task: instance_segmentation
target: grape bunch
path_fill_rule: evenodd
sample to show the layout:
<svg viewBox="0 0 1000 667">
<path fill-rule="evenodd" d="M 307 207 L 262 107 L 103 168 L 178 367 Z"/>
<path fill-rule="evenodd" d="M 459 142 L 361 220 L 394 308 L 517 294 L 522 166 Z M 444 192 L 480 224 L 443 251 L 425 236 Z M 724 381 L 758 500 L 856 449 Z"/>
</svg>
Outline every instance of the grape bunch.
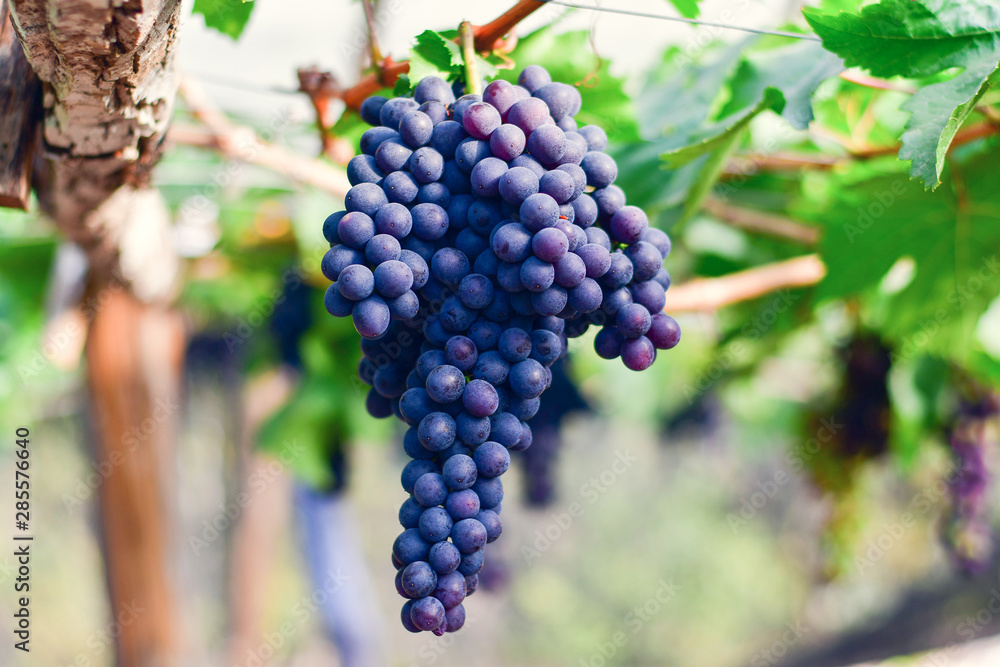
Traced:
<svg viewBox="0 0 1000 667">
<path fill-rule="evenodd" d="M 607 135 L 598 125 L 576 126 L 582 98 L 573 86 L 555 82 L 544 68 L 532 65 L 521 71 L 517 85 L 496 79 L 480 94 L 456 97 L 450 85 L 438 77 L 425 77 L 416 84 L 413 98 L 372 96 L 360 106 L 361 117 L 370 125 L 347 169 L 352 187 L 345 197 L 345 209 L 327 218 L 322 231 L 331 245 L 321 264 L 331 284 L 324 304 L 332 315 L 351 318 L 362 339 L 361 380 L 370 386 L 366 407 L 375 418 L 395 415 L 409 425 L 402 446 L 412 460 L 402 469 L 401 484 L 409 496 L 398 512 L 403 531 L 391 548 L 398 592 L 406 599 L 400 619 L 409 631 L 455 632 L 465 623 L 464 599 L 476 591 L 486 545 L 501 536 L 502 475 L 510 466 L 510 454 L 529 448 L 533 437 L 527 422 L 539 409 L 540 397 L 552 380 L 551 365 L 565 354 L 568 340 L 598 326 L 595 348 L 602 358 L 620 358 L 629 369 L 642 370 L 653 364 L 657 350 L 675 347 L 681 335 L 676 321 L 662 313 L 670 278 L 662 264 L 671 247 L 666 233 L 650 227 L 643 210 L 626 204 L 624 192 L 614 184 L 618 167 L 605 150 Z"/>
</svg>

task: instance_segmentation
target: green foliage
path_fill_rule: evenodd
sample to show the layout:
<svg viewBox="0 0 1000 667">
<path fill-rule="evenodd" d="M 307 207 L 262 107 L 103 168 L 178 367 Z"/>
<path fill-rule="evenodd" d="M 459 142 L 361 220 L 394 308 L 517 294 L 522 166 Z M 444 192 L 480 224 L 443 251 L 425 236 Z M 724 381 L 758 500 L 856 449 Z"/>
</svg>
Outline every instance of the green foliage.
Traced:
<svg viewBox="0 0 1000 667">
<path fill-rule="evenodd" d="M 828 15 L 812 9 L 803 10 L 807 20 L 823 41 L 824 47 L 844 58 L 846 65 L 865 68 L 878 77 L 931 78 L 956 67 L 963 71 L 948 81 L 926 84 L 902 107 L 913 114 L 902 139 L 901 159 L 912 161 L 911 176 L 920 179 L 927 188 L 939 186 L 947 150 L 956 132 L 985 93 L 997 81 L 997 65 L 1000 60 L 1000 8 L 984 0 L 957 3 L 946 0 L 884 0 L 880 3 L 864 7 L 859 14 Z"/>
<path fill-rule="evenodd" d="M 696 18 L 700 12 L 699 4 L 701 0 L 668 0 L 683 17 L 690 18 Z"/>
<path fill-rule="evenodd" d="M 821 251 L 830 272 L 817 291 L 817 298 L 844 297 L 855 294 L 869 294 L 878 299 L 877 312 L 883 332 L 900 344 L 900 353 L 909 357 L 929 352 L 962 362 L 974 348 L 970 335 L 979 316 L 1000 291 L 1000 227 L 995 223 L 1000 204 L 1000 175 L 991 165 L 993 159 L 987 152 L 971 157 L 951 173 L 951 186 L 931 195 L 898 173 L 885 173 L 876 166 L 862 167 L 832 178 L 826 196 L 818 197 L 799 212 L 826 225 Z M 898 281 L 904 283 L 908 264 L 912 262 L 912 278 L 901 285 L 885 278 L 887 272 L 903 258 Z"/>
<path fill-rule="evenodd" d="M 394 90 L 394 95 L 409 95 L 419 81 L 428 76 L 437 76 L 448 81 L 465 78 L 465 65 L 459 44 L 454 41 L 457 37 L 457 31 L 436 32 L 431 30 L 426 30 L 419 35 L 409 53 L 409 73 L 400 77 Z M 476 54 L 476 67 L 480 76 L 486 79 L 490 79 L 496 76 L 496 64 L 501 61 L 493 56 L 486 58 Z"/>
<path fill-rule="evenodd" d="M 206 26 L 230 37 L 235 40 L 239 39 L 249 20 L 254 8 L 253 0 L 195 0 L 192 13 L 201 14 L 204 18 Z"/>
</svg>

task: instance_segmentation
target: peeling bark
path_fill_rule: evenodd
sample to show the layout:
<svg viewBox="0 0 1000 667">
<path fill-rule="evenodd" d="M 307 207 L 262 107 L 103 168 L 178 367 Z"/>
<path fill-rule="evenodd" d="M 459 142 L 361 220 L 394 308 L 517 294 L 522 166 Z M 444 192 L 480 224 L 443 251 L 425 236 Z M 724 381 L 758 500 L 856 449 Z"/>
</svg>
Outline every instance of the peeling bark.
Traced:
<svg viewBox="0 0 1000 667">
<path fill-rule="evenodd" d="M 44 125 L 43 146 L 47 167 L 35 184 L 42 206 L 67 236 L 87 251 L 93 271 L 106 277 L 116 271 L 121 227 L 106 219 L 94 219 L 92 213 L 122 185 L 140 189 L 149 185 L 151 169 L 159 158 L 162 141 L 172 114 L 178 84 L 173 59 L 182 7 L 179 0 L 11 0 L 12 20 L 29 62 L 43 84 Z"/>
</svg>

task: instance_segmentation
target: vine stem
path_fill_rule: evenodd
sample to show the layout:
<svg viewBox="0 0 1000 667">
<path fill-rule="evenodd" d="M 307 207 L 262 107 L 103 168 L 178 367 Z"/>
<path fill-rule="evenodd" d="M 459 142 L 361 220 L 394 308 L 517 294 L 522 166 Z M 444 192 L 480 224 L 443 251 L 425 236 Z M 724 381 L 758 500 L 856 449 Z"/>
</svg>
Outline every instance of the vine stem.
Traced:
<svg viewBox="0 0 1000 667">
<path fill-rule="evenodd" d="M 374 13 L 371 0 L 363 0 L 363 4 L 368 31 L 371 57 L 373 66 L 380 69 L 383 58 L 376 36 Z"/>
<path fill-rule="evenodd" d="M 464 64 L 466 83 L 466 94 L 477 95 L 481 94 L 481 84 L 476 63 L 476 53 L 474 45 L 474 35 L 472 25 L 467 21 L 462 21 L 458 29 L 459 37 Z"/>
<path fill-rule="evenodd" d="M 671 314 L 714 311 L 725 306 L 754 299 L 779 290 L 810 286 L 819 282 L 826 274 L 826 267 L 818 255 L 812 254 L 768 264 L 714 278 L 696 278 L 667 290 L 664 312 Z"/>
<path fill-rule="evenodd" d="M 477 53 L 489 52 L 496 48 L 498 41 L 510 32 L 521 21 L 535 11 L 545 6 L 547 3 L 537 0 L 519 0 L 516 4 L 497 18 L 490 22 L 481 26 L 473 26 L 474 48 Z M 386 56 L 378 72 L 365 76 L 353 86 L 340 92 L 339 96 L 348 108 L 357 110 L 365 99 L 384 87 L 394 85 L 400 76 L 409 71 L 409 63 L 405 61 L 397 62 Z"/>
</svg>

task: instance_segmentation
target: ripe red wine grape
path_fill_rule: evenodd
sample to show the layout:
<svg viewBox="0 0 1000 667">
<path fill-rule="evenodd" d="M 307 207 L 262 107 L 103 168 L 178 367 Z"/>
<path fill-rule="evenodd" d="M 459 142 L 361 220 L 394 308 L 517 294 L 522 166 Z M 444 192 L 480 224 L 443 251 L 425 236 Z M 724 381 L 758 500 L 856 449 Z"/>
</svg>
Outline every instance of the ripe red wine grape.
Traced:
<svg viewBox="0 0 1000 667">
<path fill-rule="evenodd" d="M 551 370 L 566 354 L 568 339 L 600 325 L 594 345 L 598 354 L 640 371 L 654 362 L 656 351 L 673 348 L 681 339 L 677 322 L 661 312 L 671 280 L 663 264 L 671 242 L 614 184 L 618 165 L 605 151 L 609 137 L 599 126 L 576 124 L 582 98 L 576 86 L 557 82 L 539 65 L 523 68 L 515 84 L 500 80 L 486 84 L 482 95 L 455 96 L 452 84 L 432 76 L 417 80 L 413 98 L 372 96 L 361 105 L 361 118 L 373 126 L 360 137 L 361 154 L 349 162 L 345 209 L 326 218 L 322 232 L 331 245 L 320 266 L 332 284 L 325 294 L 326 310 L 338 317 L 351 316 L 363 340 L 358 375 L 367 386 L 366 407 L 374 417 L 397 416 L 409 425 L 401 447 L 410 459 L 399 480 L 407 496 L 397 515 L 403 530 L 391 548 L 398 592 L 406 599 L 400 620 L 407 631 L 455 632 L 466 623 L 464 600 L 476 590 L 487 544 L 501 537 L 502 476 L 510 467 L 512 454 L 529 449 L 535 439 L 527 421 L 545 414 L 546 391 L 560 376 Z"/>
</svg>

